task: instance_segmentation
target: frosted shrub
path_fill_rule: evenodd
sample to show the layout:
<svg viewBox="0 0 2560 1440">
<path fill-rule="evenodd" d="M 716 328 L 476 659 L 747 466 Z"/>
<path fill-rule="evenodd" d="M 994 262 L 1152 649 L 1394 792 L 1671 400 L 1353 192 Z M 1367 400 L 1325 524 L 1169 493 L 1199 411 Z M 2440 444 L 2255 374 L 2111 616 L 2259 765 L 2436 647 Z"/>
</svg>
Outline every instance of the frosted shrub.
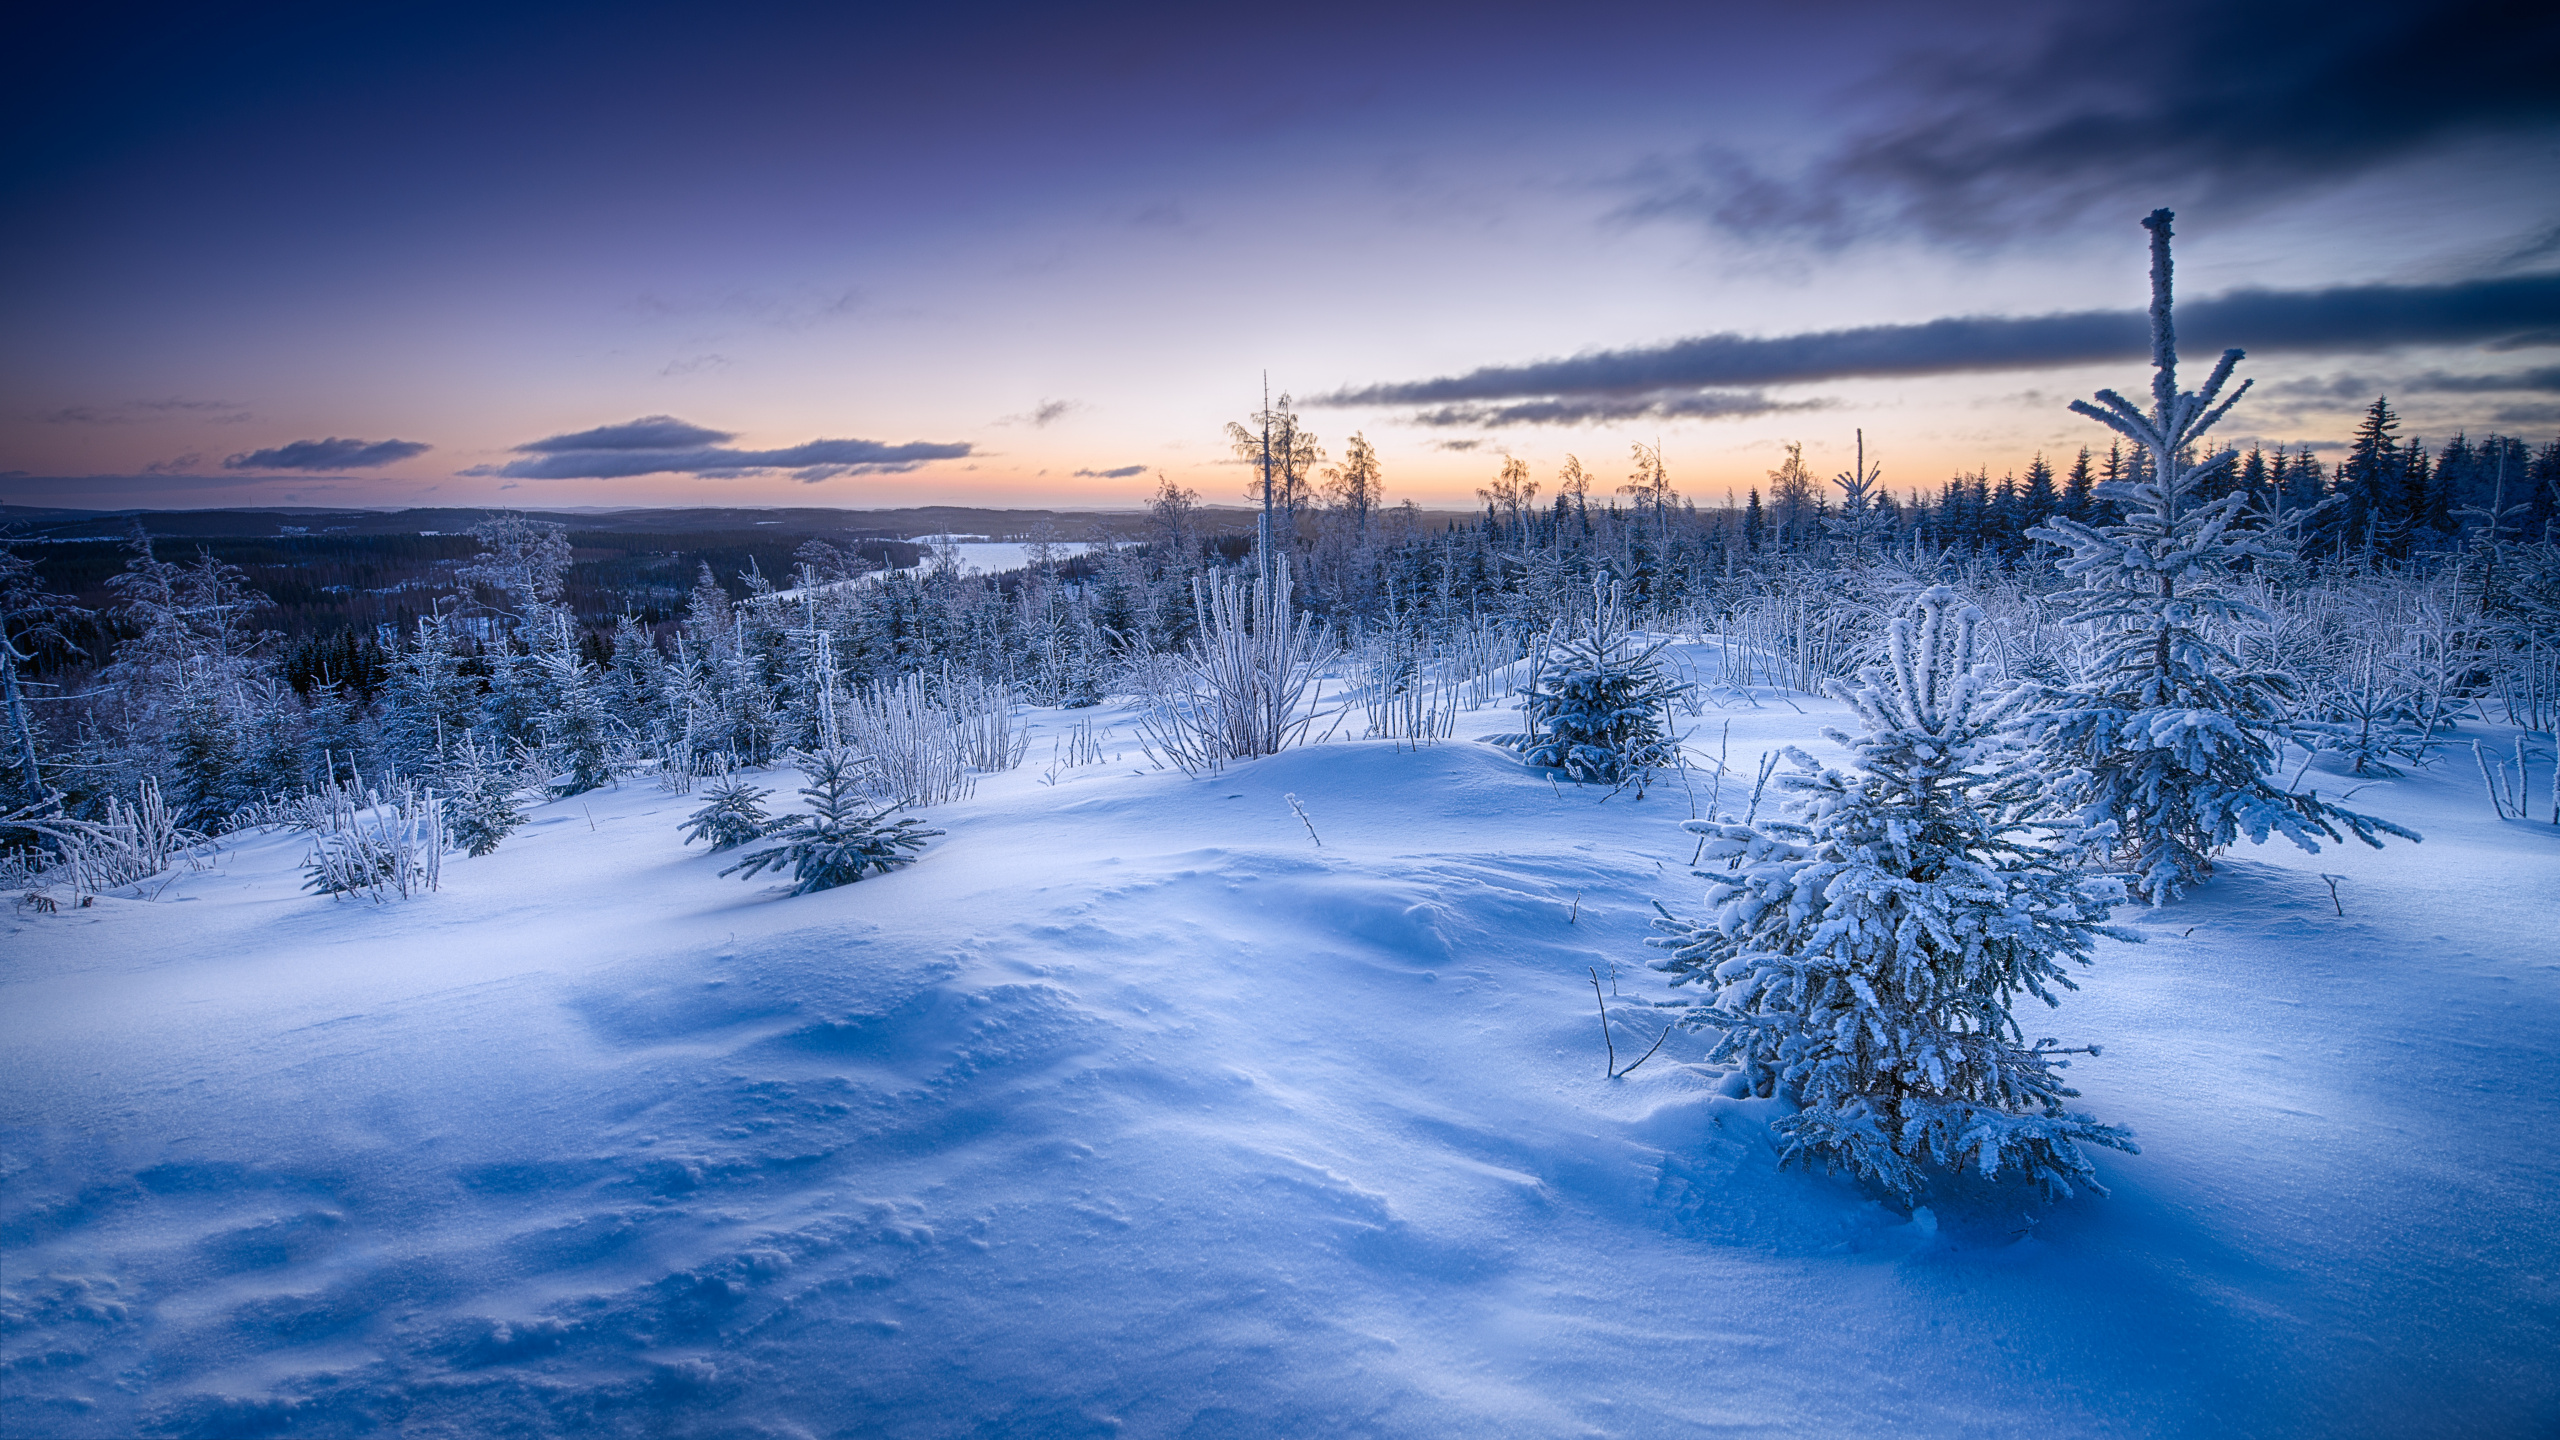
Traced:
<svg viewBox="0 0 2560 1440">
<path fill-rule="evenodd" d="M 966 737 L 950 712 L 928 696 L 923 676 L 911 673 L 894 681 L 873 684 L 852 699 L 842 715 L 846 738 L 869 759 L 869 783 L 881 794 L 901 805 L 931 806 L 968 797 L 973 791 Z"/>
<path fill-rule="evenodd" d="M 790 872 L 794 896 L 835 887 L 912 863 L 928 838 L 942 834 L 912 819 L 889 821 L 897 806 L 875 808 L 862 796 L 865 760 L 842 747 L 793 756 L 809 783 L 799 791 L 813 813 L 784 816 L 770 824 L 765 836 L 781 843 L 749 854 L 720 873 L 752 878 L 768 869 Z"/>
<path fill-rule="evenodd" d="M 1017 720 L 1010 686 L 999 682 L 970 678 L 954 679 L 946 670 L 943 688 L 944 702 L 957 733 L 956 742 L 965 763 L 980 772 L 995 773 L 1013 769 L 1021 763 L 1029 742 L 1028 732 Z"/>
<path fill-rule="evenodd" d="M 1834 681 L 1828 689 L 1865 723 L 1863 735 L 1825 732 L 1855 755 L 1854 770 L 1825 770 L 1795 751 L 1799 773 L 1781 778 L 1800 819 L 1746 823 L 1688 821 L 1703 841 L 1708 917 L 1657 920 L 1654 944 L 1671 952 L 1654 967 L 1706 993 L 1682 1023 L 1718 1033 L 1710 1059 L 1737 1062 L 1754 1094 L 1789 1096 L 1801 1107 L 1775 1124 L 1786 1158 L 1835 1166 L 1909 1196 L 1922 1191 L 1932 1168 L 2018 1174 L 2058 1195 L 2095 1181 L 2084 1143 L 2133 1150 L 2128 1132 L 2069 1111 L 2054 1040 L 2029 1041 L 2012 1008 L 2021 995 L 2054 1005 L 2100 934 L 2136 939 L 2102 924 L 2124 889 L 2116 880 L 2072 875 L 2030 840 L 2042 793 L 2032 760 L 2006 733 L 2026 692 L 1994 689 L 1975 661 L 1977 612 L 1940 586 L 1889 625 L 1887 662 L 1864 670 L 1855 689 Z"/>
<path fill-rule="evenodd" d="M 313 851 L 304 863 L 305 889 L 323 894 L 365 898 L 378 904 L 439 890 L 441 857 L 446 845 L 441 805 L 434 793 L 403 786 L 395 797 L 341 813 L 334 828 L 316 835 Z"/>
<path fill-rule="evenodd" d="M 1335 649 L 1312 616 L 1292 616 L 1293 581 L 1286 556 L 1272 561 L 1270 581 L 1223 575 L 1193 579 L 1192 592 L 1198 631 L 1187 651 L 1158 668 L 1138 724 L 1151 756 L 1191 774 L 1213 773 L 1228 761 L 1274 754 L 1302 740 L 1321 696 L 1319 674 Z"/>
<path fill-rule="evenodd" d="M 1365 714 L 1367 736 L 1425 743 L 1447 738 L 1453 731 L 1460 704 L 1461 683 L 1453 663 L 1435 664 L 1425 642 L 1401 623 L 1370 636 L 1350 652 L 1346 672 Z"/>
<path fill-rule="evenodd" d="M 1652 769 L 1679 761 L 1679 739 L 1669 731 L 1671 709 L 1687 687 L 1665 674 L 1659 659 L 1667 641 L 1638 649 L 1630 637 L 1618 595 L 1614 587 L 1597 593 L 1592 611 L 1538 656 L 1530 684 L 1523 690 L 1526 732 L 1492 737 L 1490 742 L 1517 751 L 1529 765 L 1561 770 L 1578 781 L 1611 784 L 1641 780 Z"/>
<path fill-rule="evenodd" d="M 175 823 L 156 781 L 146 775 L 139 784 L 135 800 L 130 804 L 109 796 L 98 820 L 80 820 L 61 814 L 51 799 L 0 817 L 0 823 L 44 836 L 55 852 L 49 863 L 30 858 L 21 865 L 32 873 L 39 864 L 44 882 L 63 881 L 79 894 L 95 894 L 148 879 L 170 869 L 179 858 L 211 843 L 205 835 Z"/>
</svg>

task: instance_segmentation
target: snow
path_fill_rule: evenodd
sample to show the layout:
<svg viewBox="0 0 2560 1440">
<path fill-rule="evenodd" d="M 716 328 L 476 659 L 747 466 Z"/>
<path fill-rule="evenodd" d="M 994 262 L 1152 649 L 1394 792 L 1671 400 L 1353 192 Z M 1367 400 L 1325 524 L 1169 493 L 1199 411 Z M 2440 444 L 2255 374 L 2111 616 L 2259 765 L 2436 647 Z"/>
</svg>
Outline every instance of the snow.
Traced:
<svg viewBox="0 0 2560 1440">
<path fill-rule="evenodd" d="M 949 550 L 956 559 L 958 573 L 965 575 L 1001 574 L 1033 565 L 1035 545 L 1026 542 L 952 541 L 940 536 L 922 536 L 916 542 Z M 871 570 L 851 581 L 823 582 L 814 587 L 794 587 L 773 591 L 766 598 L 787 603 L 799 601 L 810 594 L 877 582 L 891 571 Z M 1090 547 L 1089 542 L 1059 541 L 1050 543 L 1051 559 L 1060 563 L 1084 554 Z M 917 566 L 903 573 L 918 573 L 934 564 L 934 550 L 929 547 Z"/>
<path fill-rule="evenodd" d="M 298 837 L 248 838 L 151 897 L 0 921 L 0 1245 L 0 1424 L 10 1436 L 325 1435 L 2509 1435 L 2560 1426 L 2560 1086 L 2560 832 L 2492 817 L 2467 759 L 2365 787 L 2354 803 L 2426 833 L 2422 846 L 2245 849 L 2181 902 L 2118 912 L 2151 943 L 2110 943 L 2042 1033 L 2105 1046 L 2071 1071 L 2088 1111 L 2136 1130 L 2143 1153 L 2096 1157 L 2112 1196 L 2034 1210 L 1975 1194 L 1909 1214 L 1838 1179 L 1773 1168 L 1770 1101 L 1728 1099 L 1686 1034 L 1628 1079 L 1606 1081 L 1586 967 L 1615 983 L 1620 1056 L 1646 1046 L 1650 902 L 1694 913 L 1685 790 L 1557 789 L 1487 744 L 1325 743 L 1194 780 L 1148 768 L 1118 713 L 1039 711 L 1027 763 L 922 816 L 946 832 L 912 868 L 799 899 L 732 879 L 675 827 L 700 802 L 636 783 L 544 806 L 491 857 L 447 857 L 442 893 L 381 908 L 301 894 Z M 1685 721 L 1708 756 L 1729 719 L 1734 768 L 1840 722 L 1841 707 L 1797 698 Z M 1043 776 L 1051 735 L 1090 717 L 1118 726 L 1107 764 Z M 1464 716 L 1462 738 L 1517 728 L 1516 711 Z"/>
</svg>

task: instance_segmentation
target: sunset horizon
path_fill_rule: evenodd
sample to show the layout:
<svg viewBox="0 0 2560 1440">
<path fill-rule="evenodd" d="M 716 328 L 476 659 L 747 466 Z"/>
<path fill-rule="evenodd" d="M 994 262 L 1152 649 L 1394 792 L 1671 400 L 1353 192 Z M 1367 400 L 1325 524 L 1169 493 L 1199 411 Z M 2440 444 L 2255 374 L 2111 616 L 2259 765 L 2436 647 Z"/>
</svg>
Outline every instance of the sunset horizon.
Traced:
<svg viewBox="0 0 2560 1440">
<path fill-rule="evenodd" d="M 1273 30 L 1171 10 L 1093 28 L 1041 11 L 936 17 L 751 7 L 715 22 L 688 10 L 454 9 L 433 26 L 293 5 L 131 28 L 56 16 L 52 65 L 14 97 L 0 501 L 103 509 L 267 505 L 1142 505 L 1161 475 L 1212 503 L 1242 502 L 1245 474 L 1222 429 L 1285 394 L 1330 456 L 1355 432 L 1375 447 L 1389 500 L 1463 509 L 1513 455 L 1547 484 L 1569 454 L 1612 487 L 1636 445 L 1658 446 L 1674 487 L 1703 506 L 1763 484 L 1793 443 L 1817 477 L 1848 468 L 1860 434 L 1899 494 L 2106 446 L 2067 398 L 2141 383 L 2142 214 L 2175 207 L 2192 344 L 2245 346 L 2256 387 L 2238 443 L 2334 452 L 2378 396 L 2424 441 L 2560 433 L 2560 251 L 2547 90 L 2451 43 L 2461 15 L 2380 10 L 2322 22 L 2279 6 L 2145 25 L 2125 16 L 1981 5 L 1931 14 L 1844 3 L 1784 15 L 1631 7 L 1566 18 L 1537 8 L 1312 12 Z M 2093 81 L 2087 67 L 2121 53 L 2153 57 L 2164 82 Z M 2459 54 L 2457 92 L 2422 83 Z M 2394 87 L 2341 109 L 2340 87 Z"/>
</svg>

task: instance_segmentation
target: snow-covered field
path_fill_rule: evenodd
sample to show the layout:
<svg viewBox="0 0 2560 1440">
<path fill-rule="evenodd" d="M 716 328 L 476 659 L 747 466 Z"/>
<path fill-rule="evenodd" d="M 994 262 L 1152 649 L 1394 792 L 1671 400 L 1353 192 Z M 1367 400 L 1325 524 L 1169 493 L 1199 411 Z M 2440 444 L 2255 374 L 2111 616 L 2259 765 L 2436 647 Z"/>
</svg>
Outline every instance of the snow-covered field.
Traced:
<svg viewBox="0 0 2560 1440">
<path fill-rule="evenodd" d="M 728 878 L 674 829 L 695 802 L 640 783 L 546 806 L 493 857 L 447 860 L 442 893 L 384 909 L 301 895 L 299 838 L 249 838 L 150 897 L 0 921 L 3 1430 L 12 1436 L 1695 1435 L 2535 1435 L 2560 1418 L 2560 831 L 2493 819 L 2464 753 L 2355 799 L 2428 835 L 2387 851 L 2243 849 L 2209 888 L 2165 910 L 2121 912 L 2151 943 L 2111 944 L 2045 1032 L 2106 1049 L 2074 1070 L 2091 1113 L 2136 1129 L 2143 1153 L 2097 1157 L 2113 1193 L 2022 1214 L 2013 1197 L 1977 1196 L 1909 1215 L 1835 1178 L 1774 1169 L 1766 1101 L 1726 1099 L 1686 1035 L 1626 1080 L 1606 1080 L 1588 968 L 1614 988 L 1621 1062 L 1650 1044 L 1649 905 L 1697 906 L 1679 783 L 1637 801 L 1552 786 L 1485 744 L 1326 743 L 1195 780 L 1147 768 L 1133 742 L 1044 784 L 1051 731 L 1092 715 L 1040 712 L 1028 762 L 925 818 L 948 831 L 912 869 L 802 899 Z M 1736 769 L 1838 716 L 1801 698 L 1691 721 L 1709 757 L 1728 718 Z M 1486 710 L 1462 737 L 1517 723 Z"/>
<path fill-rule="evenodd" d="M 1029 543 L 980 540 L 964 540 L 950 543 L 947 547 L 956 553 L 960 571 L 965 574 L 995 574 L 1026 567 L 1034 563 L 1035 546 Z M 1053 559 L 1061 561 L 1081 555 L 1090 547 L 1086 542 L 1056 541 L 1049 546 Z M 941 537 L 919 537 L 919 542 L 935 546 Z M 932 551 L 928 550 L 925 563 L 931 563 Z"/>
</svg>

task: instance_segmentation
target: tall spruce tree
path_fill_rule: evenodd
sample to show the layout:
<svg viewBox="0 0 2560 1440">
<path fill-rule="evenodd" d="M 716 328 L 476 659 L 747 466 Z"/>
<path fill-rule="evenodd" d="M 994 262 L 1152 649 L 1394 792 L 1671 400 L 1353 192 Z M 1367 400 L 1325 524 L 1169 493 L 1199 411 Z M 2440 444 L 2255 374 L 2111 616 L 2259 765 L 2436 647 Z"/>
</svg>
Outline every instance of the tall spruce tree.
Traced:
<svg viewBox="0 0 2560 1440">
<path fill-rule="evenodd" d="M 2121 521 L 2097 527 L 2059 516 L 2030 533 L 2071 551 L 2057 562 L 2078 587 L 2055 598 L 2068 615 L 2098 632 L 2102 645 L 2094 678 L 2057 696 L 2033 720 L 2049 762 L 2061 776 L 2055 794 L 2078 812 L 2089 839 L 2109 844 L 2129 867 L 2134 891 L 2158 905 L 2210 876 L 2212 853 L 2245 835 L 2256 844 L 2277 833 L 2310 850 L 2347 832 L 2378 848 L 2384 833 L 2419 839 L 2412 831 L 2279 786 L 2272 775 L 2294 685 L 2279 671 L 2245 669 L 2213 633 L 2231 621 L 2265 618 L 2224 584 L 2231 564 L 2242 557 L 2279 558 L 2271 539 L 2234 530 L 2248 498 L 2237 491 L 2208 502 L 2198 492 L 2237 455 L 2227 448 L 2195 458 L 2203 436 L 2247 392 L 2248 382 L 2221 398 L 2242 351 L 2227 349 L 2201 391 L 2180 392 L 2172 311 L 2171 212 L 2162 208 L 2143 221 L 2152 234 L 2153 403 L 2148 413 L 2109 389 L 2070 407 L 2133 440 L 2147 474 L 2098 491 L 2124 507 Z"/>
<path fill-rule="evenodd" d="M 2136 939 L 2103 926 L 2122 884 L 2069 871 L 2038 838 L 2043 782 L 2010 725 L 2032 692 L 1995 684 L 1975 651 L 1979 612 L 1941 585 L 1888 625 L 1886 663 L 1863 669 L 1858 686 L 1827 685 L 1864 723 L 1862 735 L 1826 732 L 1855 756 L 1854 770 L 1826 770 L 1795 750 L 1798 773 L 1781 778 L 1802 818 L 1749 824 L 1694 820 L 1684 827 L 1701 836 L 1710 918 L 1657 920 L 1658 968 L 1708 994 L 1683 1023 L 1718 1033 L 1710 1059 L 1738 1062 L 1754 1094 L 1786 1094 L 1801 1107 L 1775 1124 L 1786 1158 L 1826 1164 L 1915 1197 L 1942 1168 L 2017 1175 L 2060 1195 L 2096 1181 L 2083 1145 L 2134 1149 L 2128 1132 L 2069 1111 L 2056 1041 L 2029 1039 L 2013 1009 L 2025 995 L 2055 1006 L 2100 934 Z"/>
</svg>

